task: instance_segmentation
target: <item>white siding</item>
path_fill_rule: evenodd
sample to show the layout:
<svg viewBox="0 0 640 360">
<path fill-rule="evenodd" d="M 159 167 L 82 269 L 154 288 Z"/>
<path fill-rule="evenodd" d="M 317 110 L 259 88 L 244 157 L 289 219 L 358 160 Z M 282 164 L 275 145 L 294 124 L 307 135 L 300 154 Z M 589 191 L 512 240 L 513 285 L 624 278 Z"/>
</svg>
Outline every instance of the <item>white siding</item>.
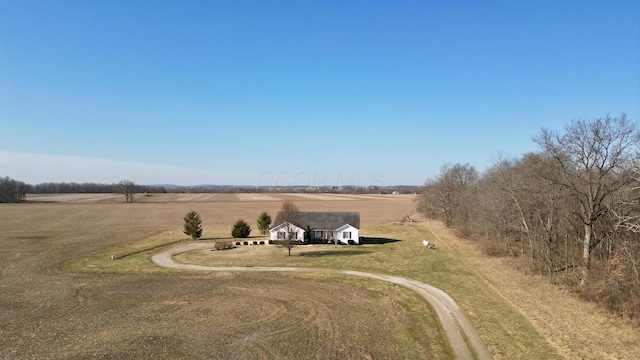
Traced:
<svg viewBox="0 0 640 360">
<path fill-rule="evenodd" d="M 347 224 L 337 229 L 337 239 L 341 242 L 347 244 L 349 239 L 353 240 L 356 244 L 359 244 L 359 229 L 356 228 L 348 224 Z"/>
<path fill-rule="evenodd" d="M 286 226 L 289 224 L 282 224 L 278 226 L 271 229 L 270 230 L 270 239 L 273 240 L 278 240 L 278 232 L 284 232 L 287 239 L 288 237 L 288 230 L 290 230 L 289 226 Z M 296 232 L 296 236 L 295 240 L 300 240 L 300 241 L 304 240 L 304 236 L 305 230 L 294 225 L 292 229 Z"/>
</svg>

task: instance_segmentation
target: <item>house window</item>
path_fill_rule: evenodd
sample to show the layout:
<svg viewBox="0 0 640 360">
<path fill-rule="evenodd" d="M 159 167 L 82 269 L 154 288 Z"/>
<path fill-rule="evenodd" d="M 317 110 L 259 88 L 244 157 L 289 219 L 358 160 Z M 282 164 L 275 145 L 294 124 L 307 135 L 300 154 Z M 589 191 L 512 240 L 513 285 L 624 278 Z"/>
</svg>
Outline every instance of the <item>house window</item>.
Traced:
<svg viewBox="0 0 640 360">
<path fill-rule="evenodd" d="M 343 234 L 343 239 L 351 239 L 351 232 L 349 231 L 344 231 Z"/>
<path fill-rule="evenodd" d="M 278 231 L 280 232 L 277 232 L 277 239 L 280 240 L 285 240 L 286 238 L 286 233 L 282 231 Z"/>
</svg>

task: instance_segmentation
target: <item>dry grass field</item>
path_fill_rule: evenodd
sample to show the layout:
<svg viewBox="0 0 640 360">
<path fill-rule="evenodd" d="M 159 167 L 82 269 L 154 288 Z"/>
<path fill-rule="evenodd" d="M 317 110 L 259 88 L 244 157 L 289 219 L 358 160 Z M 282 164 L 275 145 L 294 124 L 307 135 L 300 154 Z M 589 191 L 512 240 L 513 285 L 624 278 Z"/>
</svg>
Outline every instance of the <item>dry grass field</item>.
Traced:
<svg viewBox="0 0 640 360">
<path fill-rule="evenodd" d="M 512 273 L 502 261 L 482 256 L 471 242 L 458 239 L 438 223 L 425 220 L 413 225 L 393 225 L 415 208 L 413 196 L 398 195 L 258 194 L 185 194 L 137 195 L 137 203 L 123 204 L 123 195 L 72 195 L 28 196 L 29 203 L 0 205 L 0 358 L 31 359 L 201 358 L 206 359 L 408 359 L 451 358 L 430 306 L 415 294 L 398 286 L 375 281 L 328 274 L 202 273 L 159 268 L 150 261 L 150 250 L 115 261 L 109 260 L 109 254 L 122 254 L 180 240 L 183 215 L 191 209 L 198 211 L 203 218 L 206 242 L 228 238 L 232 223 L 240 217 L 252 224 L 262 210 L 275 215 L 285 198 L 293 201 L 303 211 L 360 211 L 364 236 L 396 240 L 376 245 L 295 247 L 290 258 L 284 249 L 272 247 L 245 247 L 219 252 L 190 252 L 176 256 L 179 261 L 220 265 L 273 265 L 348 269 L 403 276 L 428 283 L 447 291 L 461 306 L 497 359 L 612 358 L 638 358 L 640 337 L 636 329 L 547 286 L 541 280 Z M 427 250 L 419 244 L 424 237 L 437 242 L 438 250 Z M 585 306 L 589 313 L 578 319 L 577 306 Z"/>
<path fill-rule="evenodd" d="M 78 272 L 65 270 L 63 264 L 108 249 L 123 247 L 147 238 L 171 232 L 180 239 L 183 215 L 193 208 L 203 216 L 205 228 L 223 234 L 237 218 L 244 218 L 253 223 L 261 211 L 276 213 L 282 198 L 240 199 L 236 195 L 199 197 L 187 202 L 172 194 L 166 197 L 155 196 L 133 204 L 124 204 L 108 197 L 85 195 L 99 200 L 84 200 L 78 195 L 56 196 L 46 202 L 40 197 L 33 203 L 0 205 L 0 270 L 0 358 L 14 359 L 153 358 L 249 359 L 352 358 L 448 358 L 449 354 L 429 306 L 411 291 L 387 284 L 355 279 L 263 274 L 204 274 L 179 272 L 155 268 L 151 271 Z M 370 222 L 396 219 L 411 211 L 412 204 L 409 198 L 325 201 L 333 206 L 302 198 L 297 204 L 302 209 L 344 209 L 366 211 Z"/>
</svg>

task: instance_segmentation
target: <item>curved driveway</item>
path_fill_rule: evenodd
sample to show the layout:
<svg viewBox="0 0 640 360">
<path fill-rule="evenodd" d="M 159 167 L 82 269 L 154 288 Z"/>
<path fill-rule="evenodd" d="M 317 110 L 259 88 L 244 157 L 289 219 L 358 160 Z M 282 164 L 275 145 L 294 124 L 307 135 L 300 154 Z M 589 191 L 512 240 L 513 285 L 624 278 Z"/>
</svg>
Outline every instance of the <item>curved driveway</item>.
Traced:
<svg viewBox="0 0 640 360">
<path fill-rule="evenodd" d="M 188 251 L 209 249 L 213 248 L 214 244 L 208 243 L 182 243 L 174 246 L 159 254 L 152 256 L 152 260 L 158 265 L 171 268 L 206 271 L 244 271 L 317 272 L 322 271 L 370 278 L 389 282 L 403 286 L 412 290 L 424 297 L 434 308 L 452 348 L 459 359 L 494 359 L 472 325 L 455 302 L 448 294 L 441 290 L 424 283 L 395 276 L 381 275 L 357 271 L 286 267 L 219 267 L 176 263 L 173 259 L 174 255 Z"/>
</svg>

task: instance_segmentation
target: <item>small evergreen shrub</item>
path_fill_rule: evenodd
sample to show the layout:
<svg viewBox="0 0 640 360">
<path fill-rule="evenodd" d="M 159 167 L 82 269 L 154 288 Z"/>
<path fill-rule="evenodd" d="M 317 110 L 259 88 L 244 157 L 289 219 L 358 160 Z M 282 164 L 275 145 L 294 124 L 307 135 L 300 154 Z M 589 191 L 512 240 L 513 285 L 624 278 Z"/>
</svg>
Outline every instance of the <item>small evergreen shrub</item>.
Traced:
<svg viewBox="0 0 640 360">
<path fill-rule="evenodd" d="M 251 228 L 248 223 L 246 223 L 243 219 L 239 219 L 234 225 L 232 229 L 231 233 L 234 238 L 247 238 L 250 234 L 252 229 Z"/>
</svg>

